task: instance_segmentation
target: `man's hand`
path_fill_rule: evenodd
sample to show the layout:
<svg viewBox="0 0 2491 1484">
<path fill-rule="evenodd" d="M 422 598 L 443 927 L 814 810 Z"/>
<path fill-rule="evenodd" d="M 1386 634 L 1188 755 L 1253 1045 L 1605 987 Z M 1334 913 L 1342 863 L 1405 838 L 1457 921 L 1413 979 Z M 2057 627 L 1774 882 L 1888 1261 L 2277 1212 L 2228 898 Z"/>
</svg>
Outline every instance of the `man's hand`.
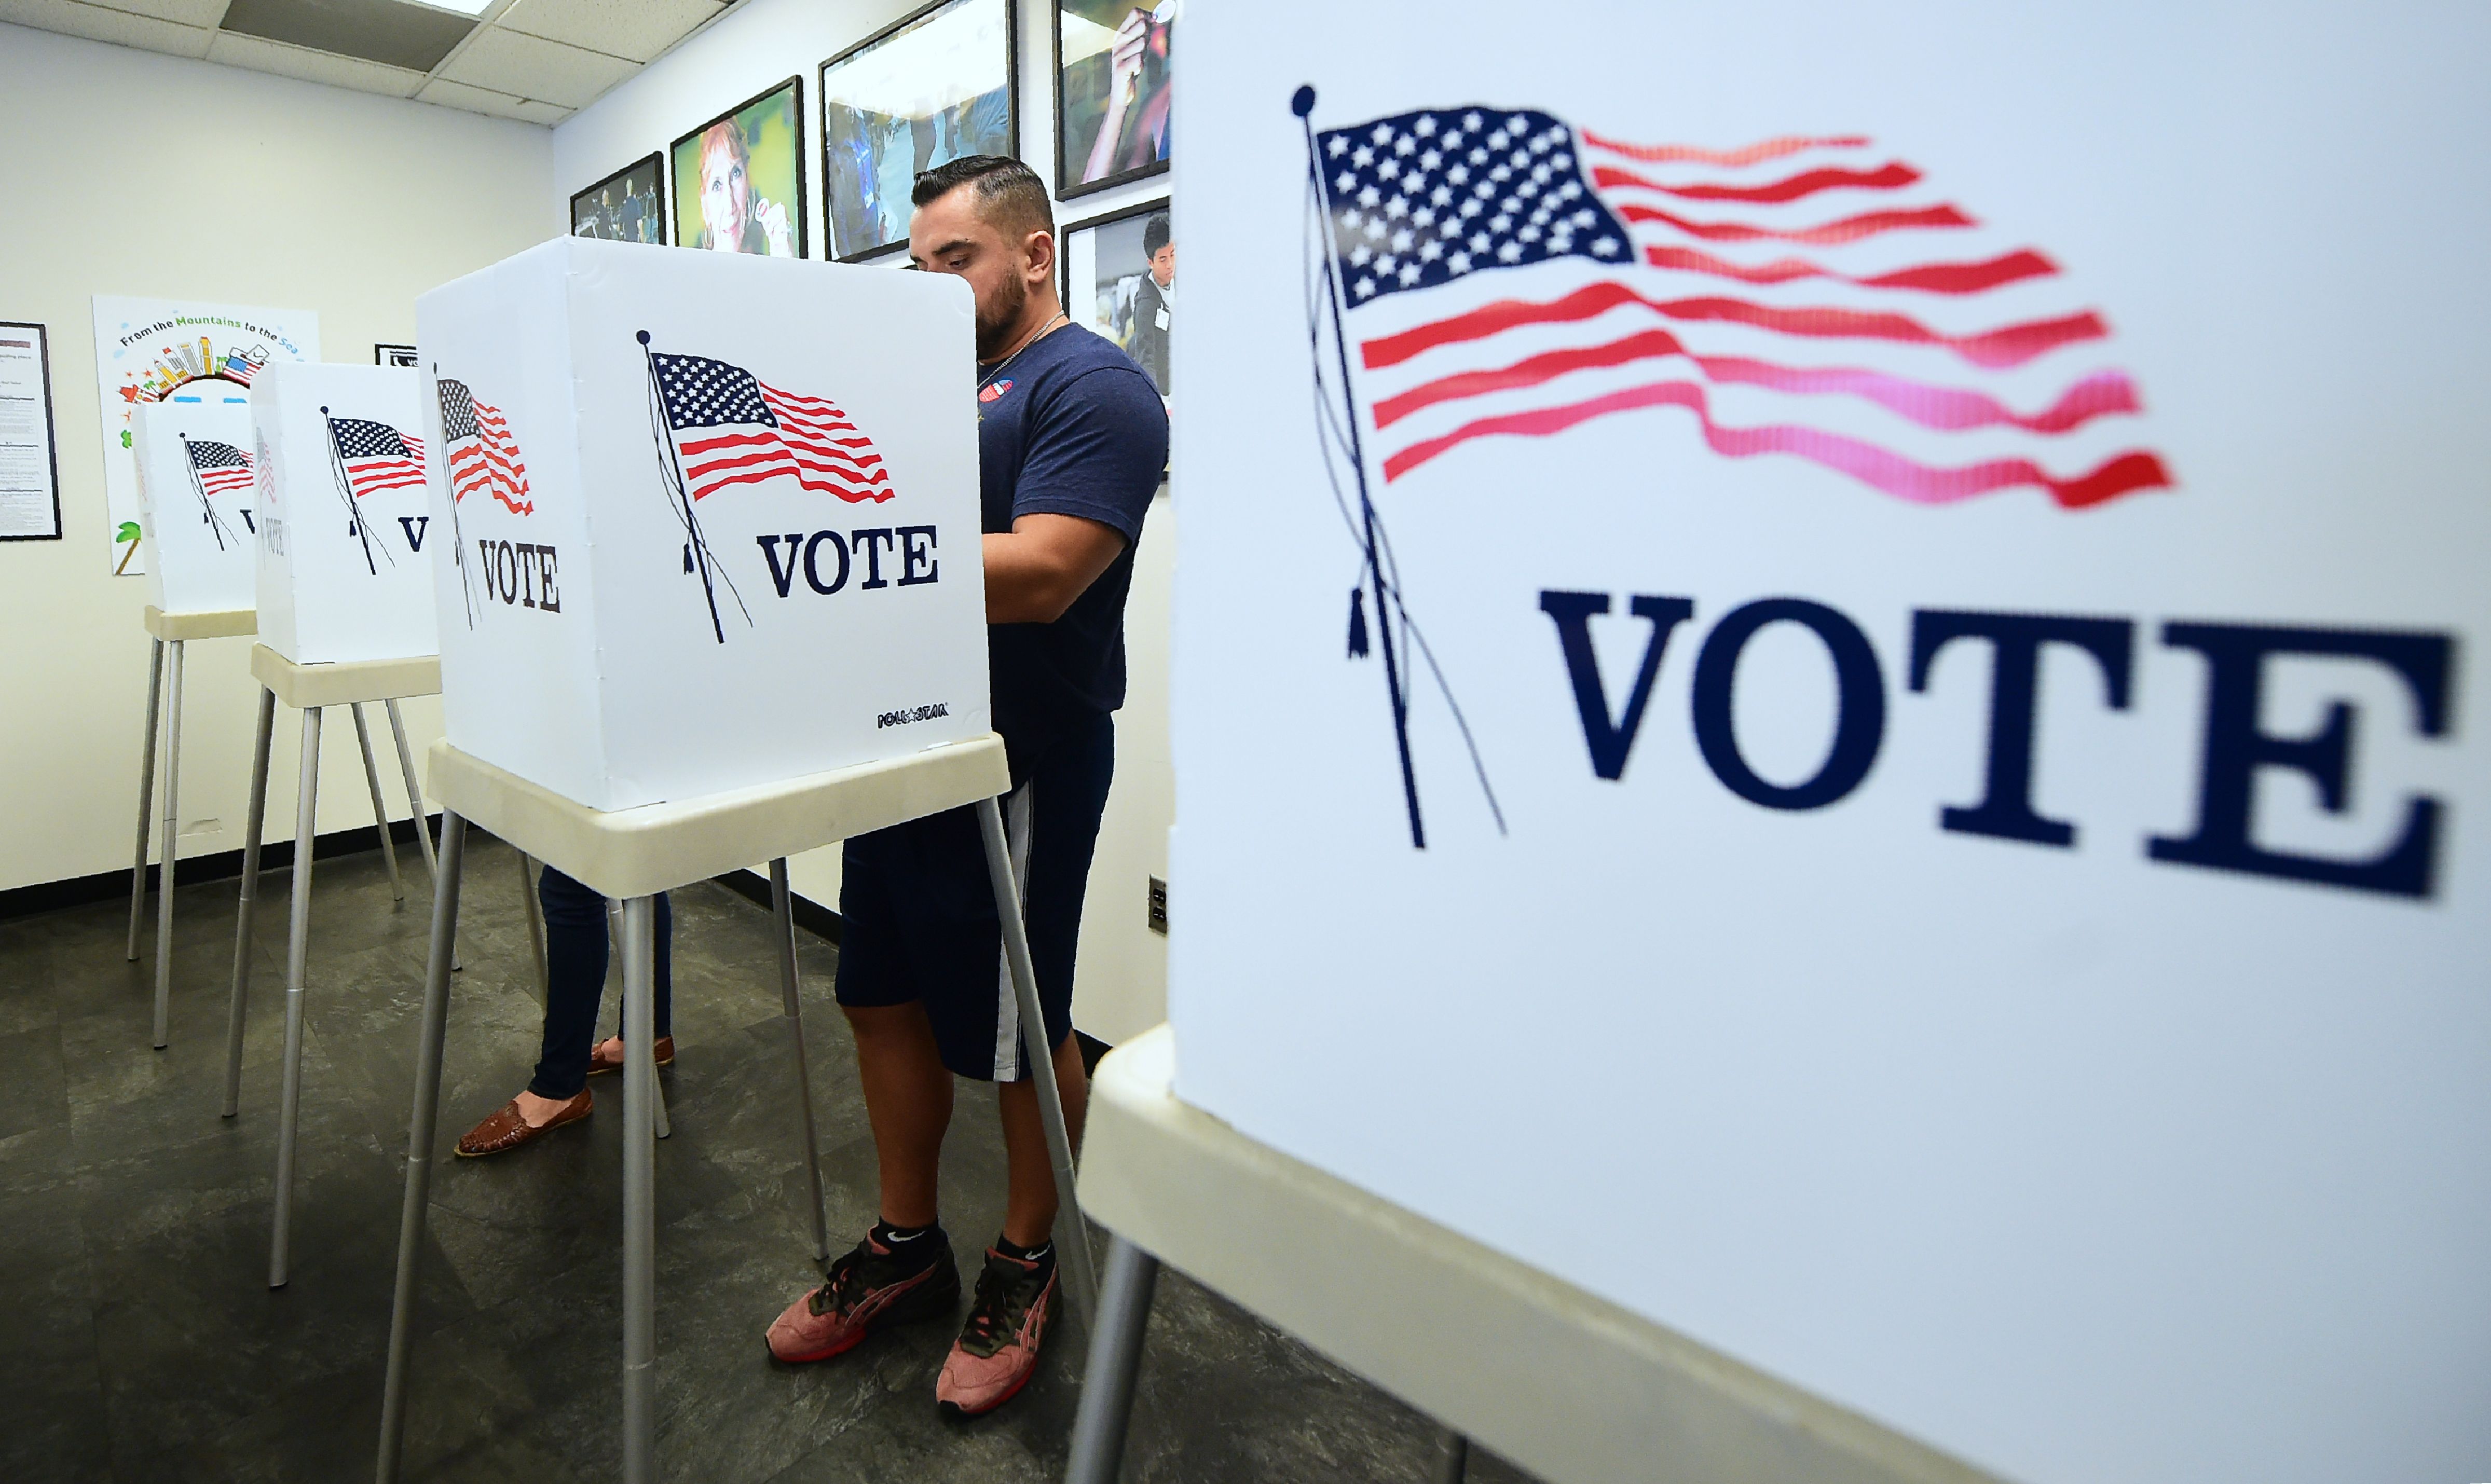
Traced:
<svg viewBox="0 0 2491 1484">
<path fill-rule="evenodd" d="M 1017 518 L 1011 533 L 986 533 L 982 538 L 986 613 L 988 624 L 1050 623 L 1058 619 L 1125 550 L 1126 538 L 1106 524 L 1075 516 L 1039 512 Z"/>
</svg>

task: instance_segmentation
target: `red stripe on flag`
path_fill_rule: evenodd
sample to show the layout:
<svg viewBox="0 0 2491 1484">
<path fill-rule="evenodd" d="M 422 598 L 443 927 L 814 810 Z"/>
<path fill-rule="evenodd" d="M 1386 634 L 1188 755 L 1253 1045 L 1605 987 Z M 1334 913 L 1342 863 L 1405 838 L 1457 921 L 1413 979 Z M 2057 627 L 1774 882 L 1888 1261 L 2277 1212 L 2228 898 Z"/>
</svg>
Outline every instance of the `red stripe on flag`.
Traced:
<svg viewBox="0 0 2491 1484">
<path fill-rule="evenodd" d="M 1707 241 L 1782 240 L 1821 246 L 1846 244 L 1893 230 L 1920 228 L 1954 228 L 1975 226 L 1976 222 L 1949 203 L 1925 208 L 1867 213 L 1812 227 L 1793 230 L 1779 230 L 1727 222 L 1697 222 L 1653 207 L 1631 204 L 1619 207 L 1619 216 L 1630 222 L 1658 221 Z"/>
<path fill-rule="evenodd" d="M 1811 337 L 1870 338 L 1949 348 L 1977 365 L 2017 365 L 2060 345 L 2107 336 L 2107 327 L 2092 310 L 1957 337 L 1932 331 L 1902 315 L 1832 308 L 1781 309 L 1720 297 L 1656 301 L 1617 281 L 1592 283 L 1546 304 L 1509 299 L 1361 344 L 1361 357 L 1369 370 L 1392 366 L 1438 346 L 1483 338 L 1522 326 L 1581 321 L 1631 303 L 1672 319 L 1739 323 L 1776 333 Z"/>
<path fill-rule="evenodd" d="M 1923 465 L 1864 442 L 1817 429 L 1783 425 L 1753 428 L 1723 428 L 1711 420 L 1705 389 L 1688 382 L 1664 382 L 1622 391 L 1569 405 L 1479 420 L 1450 433 L 1398 451 L 1384 462 L 1388 482 L 1466 441 L 1496 435 L 1545 437 L 1606 415 L 1651 407 L 1679 405 L 1694 413 L 1708 447 L 1723 456 L 1745 457 L 1768 453 L 1789 453 L 1841 472 L 1893 496 L 1920 504 L 1945 504 L 2014 486 L 2043 487 L 2062 508 L 2082 509 L 2144 489 L 2171 486 L 2167 472 L 2155 454 L 2141 451 L 2126 451 L 2073 479 L 2057 479 L 2028 459 L 2000 459 L 1950 470 Z"/>
<path fill-rule="evenodd" d="M 1615 167 L 1597 165 L 1593 172 L 1595 186 L 1645 189 L 1689 200 L 1781 204 L 1835 189 L 1895 189 L 1915 184 L 1922 178 L 1920 172 L 1907 164 L 1894 160 L 1868 172 L 1836 166 L 1808 170 L 1780 181 L 1751 186 L 1706 184 L 1673 186 Z"/>
<path fill-rule="evenodd" d="M 1742 166 L 1820 147 L 1836 148 L 1864 146 L 1870 141 L 1864 136 L 1850 135 L 1822 137 L 1779 136 L 1737 149 L 1719 151 L 1683 145 L 1638 145 L 1613 140 L 1587 131 L 1579 131 L 1582 142 L 1643 161 L 1655 163 L 1693 162 L 1726 166 Z"/>
<path fill-rule="evenodd" d="M 1376 402 L 1372 414 L 1378 431 L 1433 405 L 1542 384 L 1574 371 L 1611 367 L 1642 360 L 1685 356 L 1715 385 L 1747 385 L 1797 394 L 1852 394 L 1870 400 L 1920 425 L 1949 432 L 2000 424 L 2046 434 L 2065 433 L 2097 417 L 2142 411 L 2132 384 L 2124 371 L 2103 371 L 2083 378 L 2041 413 L 2021 416 L 1984 393 L 1933 386 L 1864 369 L 1788 367 L 1751 359 L 1694 356 L 1670 331 L 1652 330 L 1604 344 L 1542 353 L 1506 367 L 1450 375 Z"/>
<path fill-rule="evenodd" d="M 1749 283 L 1767 285 L 1816 277 L 1874 288 L 1908 289 L 1950 295 L 1974 294 L 2009 283 L 2055 275 L 2060 270 L 2047 257 L 2029 249 L 2020 249 L 1984 262 L 1925 264 L 1866 277 L 1846 276 L 1798 258 L 1780 258 L 1765 264 L 1740 265 L 1692 248 L 1656 246 L 1645 247 L 1646 262 L 1657 268 L 1705 274 Z"/>
</svg>

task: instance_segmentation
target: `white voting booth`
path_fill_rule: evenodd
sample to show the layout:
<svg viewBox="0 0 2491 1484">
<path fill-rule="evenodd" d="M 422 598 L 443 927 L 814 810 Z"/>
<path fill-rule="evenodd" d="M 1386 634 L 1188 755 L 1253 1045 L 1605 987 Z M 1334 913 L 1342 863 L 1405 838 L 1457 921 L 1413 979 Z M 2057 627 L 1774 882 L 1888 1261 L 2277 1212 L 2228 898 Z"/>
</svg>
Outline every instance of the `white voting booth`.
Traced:
<svg viewBox="0 0 2491 1484">
<path fill-rule="evenodd" d="M 1089 1211 L 1549 1479 L 2474 1480 L 2491 1476 L 2491 1076 L 2490 490 L 2477 451 L 2491 306 L 2475 288 L 2486 209 L 2470 181 L 2491 142 L 2491 18 L 2478 9 L 2293 4 L 2261 8 L 1602 5 L 1516 24 L 1509 7 L 1282 4 L 1189 10 L 1186 172 L 1187 318 L 1173 482 L 1186 509 L 1176 612 L 1170 1033 L 1101 1067 L 1081 1177 Z M 1120 1247 L 1099 1325 L 1118 1330 Z"/>
<path fill-rule="evenodd" d="M 406 368 L 307 364 L 270 365 L 254 387 L 253 412 L 263 503 L 258 557 L 259 631 L 266 646 L 296 664 L 390 659 L 438 654 L 430 571 L 423 552 L 431 535 L 425 496 L 426 447 L 418 430 L 419 376 Z"/>
<path fill-rule="evenodd" d="M 460 855 L 470 820 L 623 905 L 625 1007 L 624 1455 L 627 1479 L 651 1478 L 655 1439 L 652 987 L 655 893 L 756 861 L 772 860 L 782 989 L 808 1154 L 815 1153 L 786 880 L 786 856 L 948 808 L 978 805 L 1024 1025 L 1040 1023 L 997 796 L 1010 787 L 1001 742 L 988 724 L 969 288 L 946 277 L 562 238 L 431 292 L 417 303 L 433 526 L 456 540 L 434 547 L 447 738 L 431 751 L 429 782 L 445 812 L 380 1451 L 380 1477 L 396 1478 L 407 1403 L 407 1360 L 431 1159 Z M 1031 1056 L 1065 1205 L 1071 1209 L 1070 1158 L 1048 1057 Z M 1087 1246 L 1072 1240 L 1065 1266 L 1078 1312 L 1089 1303 Z M 818 1258 L 828 1255 L 817 1156 L 809 1204 Z"/>
<path fill-rule="evenodd" d="M 223 1117 L 237 1117 L 271 744 L 279 701 L 302 712 L 302 738 L 289 908 L 285 1024 L 269 1278 L 271 1288 L 288 1282 L 319 768 L 323 712 L 341 705 L 351 713 L 393 897 L 404 898 L 366 704 L 383 706 L 427 873 L 436 869 L 420 785 L 397 702 L 440 689 L 424 495 L 426 454 L 416 426 L 417 377 L 404 368 L 277 363 L 255 378 L 249 421 L 256 500 L 254 577 L 259 624 L 251 669 L 261 688 L 250 778 L 228 1011 Z"/>
<path fill-rule="evenodd" d="M 152 659 L 126 955 L 138 958 L 151 818 L 158 780 L 159 737 L 162 738 L 162 812 L 153 1044 L 161 1049 L 168 1043 L 173 894 L 177 864 L 181 729 L 187 644 L 194 639 L 248 635 L 253 631 L 252 519 L 253 475 L 249 399 L 241 389 L 204 380 L 173 400 L 135 405 L 129 421 L 136 475 Z"/>
</svg>

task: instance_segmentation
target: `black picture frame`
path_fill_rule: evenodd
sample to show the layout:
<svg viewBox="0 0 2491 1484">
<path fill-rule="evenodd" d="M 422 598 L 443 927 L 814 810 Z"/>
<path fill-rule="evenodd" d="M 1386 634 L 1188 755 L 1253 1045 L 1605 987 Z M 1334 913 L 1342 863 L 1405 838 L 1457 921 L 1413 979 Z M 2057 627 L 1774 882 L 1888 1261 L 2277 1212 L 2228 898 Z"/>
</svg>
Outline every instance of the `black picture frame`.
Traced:
<svg viewBox="0 0 2491 1484">
<path fill-rule="evenodd" d="M 596 193 L 644 171 L 654 180 L 654 189 L 660 213 L 670 213 L 671 206 L 666 188 L 664 156 L 653 150 L 649 155 L 630 162 L 572 193 L 570 198 L 569 231 L 575 236 L 580 235 L 582 202 Z M 660 231 L 654 240 L 660 243 L 668 239 L 670 232 Z"/>
<path fill-rule="evenodd" d="M 11 331 L 31 331 L 39 353 L 44 399 L 43 417 L 46 435 L 52 509 L 50 533 L 44 534 L 0 535 L 0 541 L 64 540 L 58 452 L 57 402 L 54 395 L 49 356 L 49 335 L 47 325 L 38 322 L 0 321 L 0 333 Z"/>
<path fill-rule="evenodd" d="M 806 145 L 803 74 L 794 74 L 723 110 L 673 139 L 665 153 L 667 242 L 677 247 L 693 246 L 680 241 L 682 179 L 675 160 L 685 145 L 718 124 L 785 93 L 792 94 L 791 118 L 793 131 L 794 201 L 789 217 L 796 259 L 809 257 L 808 228 L 809 210 L 804 161 Z"/>
<path fill-rule="evenodd" d="M 990 4 L 999 6 L 1005 18 L 1005 41 L 1002 73 L 1005 92 L 1006 146 L 1000 153 L 1017 160 L 1021 142 L 1018 116 L 1020 101 L 1018 6 L 1014 0 L 930 0 L 913 11 L 817 65 L 816 83 L 821 114 L 818 146 L 823 181 L 822 200 L 825 256 L 834 261 L 852 264 L 875 261 L 901 243 L 888 242 L 841 254 L 833 219 L 835 197 L 832 161 L 830 75 L 832 71 L 946 11 L 970 5 Z"/>
<path fill-rule="evenodd" d="M 1081 181 L 1070 164 L 1071 147 L 1067 131 L 1065 73 L 1063 43 L 1064 0 L 1054 0 L 1050 7 L 1050 81 L 1053 97 L 1055 147 L 1054 175 L 1058 201 L 1066 201 L 1165 174 L 1171 169 L 1172 156 L 1133 169 L 1108 174 L 1095 181 Z M 1170 45 L 1168 66 L 1171 90 L 1173 82 L 1175 16 L 1168 21 Z M 1151 7 L 1128 4 L 1128 12 Z"/>
<path fill-rule="evenodd" d="M 418 364 L 418 347 L 410 344 L 375 343 L 374 348 L 375 364 L 379 366 L 414 368 Z"/>
</svg>

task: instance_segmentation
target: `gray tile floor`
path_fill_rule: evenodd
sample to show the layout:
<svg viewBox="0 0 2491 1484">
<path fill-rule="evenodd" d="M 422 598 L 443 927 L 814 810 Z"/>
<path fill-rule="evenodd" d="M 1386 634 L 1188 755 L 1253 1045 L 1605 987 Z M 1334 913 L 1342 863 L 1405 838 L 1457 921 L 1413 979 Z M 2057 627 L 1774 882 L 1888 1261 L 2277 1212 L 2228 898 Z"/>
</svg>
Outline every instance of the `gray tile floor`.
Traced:
<svg viewBox="0 0 2491 1484">
<path fill-rule="evenodd" d="M 286 874 L 263 882 L 240 1117 L 219 1118 L 235 888 L 230 881 L 179 890 L 171 1047 L 148 1047 L 153 926 L 135 965 L 123 959 L 124 908 L 110 903 L 0 923 L 0 1480 L 355 1480 L 372 1469 L 429 893 L 410 850 L 406 902 L 393 904 L 377 854 L 320 862 L 316 870 L 293 1276 L 281 1293 L 265 1287 L 283 997 Z M 768 915 L 718 886 L 676 892 L 676 1067 L 664 1075 L 676 1134 L 658 1149 L 659 1460 L 665 1478 L 743 1482 L 1060 1479 L 1077 1389 L 1077 1330 L 1061 1326 L 1032 1387 L 997 1415 L 961 1424 L 937 1415 L 930 1389 L 950 1334 L 938 1326 L 882 1334 L 836 1362 L 791 1369 L 769 1360 L 759 1335 L 778 1307 L 814 1281 Z M 619 1091 L 596 1117 L 535 1147 L 490 1161 L 444 1160 L 434 1185 L 407 1442 L 410 1479 L 553 1483 L 618 1473 Z M 1159 1287 L 1126 1476 L 1136 1481 L 1431 1479 L 1438 1432 L 1425 1420 L 1172 1272 Z M 520 1086 L 534 1058 L 537 1023 L 515 857 L 482 836 L 472 845 L 448 1044 L 441 1149 Z M 834 1238 L 842 1247 L 873 1218 L 871 1149 L 846 1032 L 830 996 L 835 948 L 800 933 Z M 1001 1217 L 1002 1158 L 987 1090 L 965 1087 L 946 1153 L 946 1222 L 966 1253 L 989 1240 Z M 1523 1478 L 1499 1461 L 1475 1457 L 1469 1477 L 1489 1484 Z"/>
</svg>

